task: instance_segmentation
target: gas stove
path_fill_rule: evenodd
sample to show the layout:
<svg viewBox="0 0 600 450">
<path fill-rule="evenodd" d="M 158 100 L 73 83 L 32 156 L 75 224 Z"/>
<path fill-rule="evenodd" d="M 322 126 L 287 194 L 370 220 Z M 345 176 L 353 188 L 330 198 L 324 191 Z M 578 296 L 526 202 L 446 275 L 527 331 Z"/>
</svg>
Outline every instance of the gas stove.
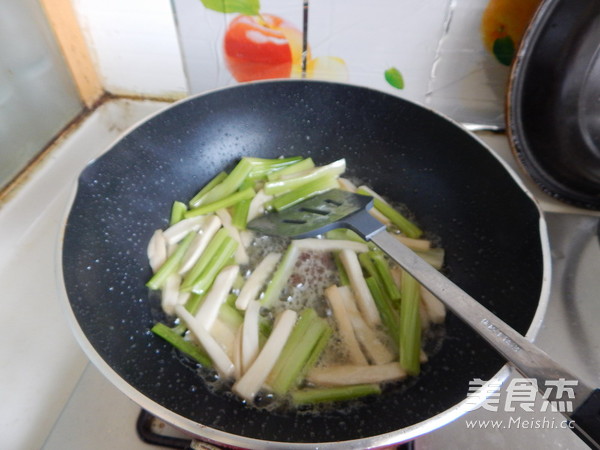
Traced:
<svg viewBox="0 0 600 450">
<path fill-rule="evenodd" d="M 5 448 L 88 449 L 122 448 L 137 449 L 160 448 L 141 439 L 136 426 L 140 418 L 140 408 L 105 379 L 80 350 L 68 327 L 64 312 L 67 302 L 61 296 L 55 267 L 59 259 L 61 230 L 78 174 L 88 162 L 101 154 L 130 126 L 169 105 L 161 102 L 112 100 L 99 107 L 73 131 L 62 138 L 21 185 L 0 206 L 0 245 L 3 251 L 0 261 L 4 313 L 0 321 L 6 338 L 0 348 L 0 384 L 3 388 L 0 424 Z M 578 376 L 592 385 L 600 386 L 600 329 L 596 328 L 595 318 L 600 317 L 600 302 L 597 295 L 600 276 L 599 215 L 563 205 L 544 195 L 520 170 L 515 168 L 546 213 L 553 262 L 550 298 L 543 325 L 534 341 L 560 363 L 568 367 Z M 571 431 L 559 428 L 537 429 L 496 429 L 481 427 L 467 430 L 465 420 L 502 419 L 502 413 L 494 413 L 479 409 L 438 430 L 419 438 L 410 445 L 417 449 L 460 448 L 552 447 L 575 449 L 586 448 Z M 479 137 L 512 167 L 516 166 L 504 134 L 478 132 Z M 191 440 L 189 435 L 164 425 L 158 425 L 158 432 L 180 439 Z M 560 419 L 560 413 L 544 413 L 545 417 Z M 196 449 L 207 445 L 196 441 Z M 162 441 L 162 448 L 168 448 L 167 441 Z"/>
</svg>

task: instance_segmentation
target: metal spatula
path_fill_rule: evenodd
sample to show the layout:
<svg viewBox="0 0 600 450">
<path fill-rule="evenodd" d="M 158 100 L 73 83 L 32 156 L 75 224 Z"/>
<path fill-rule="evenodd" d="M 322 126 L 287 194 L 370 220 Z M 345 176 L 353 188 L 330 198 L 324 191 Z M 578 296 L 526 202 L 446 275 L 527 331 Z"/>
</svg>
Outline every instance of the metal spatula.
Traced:
<svg viewBox="0 0 600 450">
<path fill-rule="evenodd" d="M 248 228 L 268 235 L 301 238 L 315 236 L 336 228 L 347 228 L 353 230 L 365 239 L 373 242 L 438 298 L 453 312 L 477 332 L 526 377 L 536 379 L 541 391 L 547 380 L 578 380 L 575 376 L 552 360 L 546 353 L 533 344 L 496 316 L 386 231 L 386 227 L 367 212 L 372 207 L 373 198 L 335 189 L 306 200 L 278 213 L 270 213 L 253 220 L 248 224 Z M 600 444 L 600 389 L 594 390 L 580 380 L 574 389 L 575 397 L 572 401 L 574 412 L 566 416 L 575 421 L 575 431 L 591 446 Z M 552 398 L 553 393 L 547 400 L 552 402 L 561 398 Z"/>
</svg>

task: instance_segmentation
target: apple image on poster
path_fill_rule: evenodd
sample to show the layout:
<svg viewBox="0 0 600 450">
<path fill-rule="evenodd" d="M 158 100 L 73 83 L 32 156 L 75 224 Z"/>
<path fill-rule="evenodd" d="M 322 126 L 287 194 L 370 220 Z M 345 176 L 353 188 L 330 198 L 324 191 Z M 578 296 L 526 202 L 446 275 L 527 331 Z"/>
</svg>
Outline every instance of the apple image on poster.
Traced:
<svg viewBox="0 0 600 450">
<path fill-rule="evenodd" d="M 225 14 L 237 14 L 227 26 L 223 41 L 225 65 L 235 80 L 239 82 L 279 78 L 315 78 L 336 81 L 346 81 L 348 77 L 347 67 L 343 59 L 330 56 L 311 57 L 310 47 L 306 49 L 306 66 L 303 74 L 302 62 L 303 42 L 302 32 L 292 23 L 276 15 L 260 11 L 260 2 L 256 0 L 200 0 L 206 8 Z"/>
</svg>

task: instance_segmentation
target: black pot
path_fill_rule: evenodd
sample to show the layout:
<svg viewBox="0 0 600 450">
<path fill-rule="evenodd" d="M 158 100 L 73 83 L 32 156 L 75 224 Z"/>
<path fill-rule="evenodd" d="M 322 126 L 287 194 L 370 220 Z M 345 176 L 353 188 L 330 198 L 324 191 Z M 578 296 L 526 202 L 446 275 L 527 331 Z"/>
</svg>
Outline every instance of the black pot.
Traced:
<svg viewBox="0 0 600 450">
<path fill-rule="evenodd" d="M 232 446 L 257 447 L 346 443 L 346 447 L 362 448 L 404 441 L 447 423 L 468 410 L 464 402 L 471 380 L 505 377 L 504 362 L 484 341 L 453 315 L 448 314 L 442 346 L 425 366 L 420 376 L 387 390 L 382 396 L 342 409 L 334 409 L 317 415 L 304 412 L 274 413 L 247 406 L 233 396 L 213 392 L 169 345 L 149 332 L 158 315 L 144 283 L 150 275 L 145 249 L 155 228 L 165 227 L 172 200 L 187 200 L 219 170 L 230 169 L 241 156 L 276 157 L 282 155 L 311 156 L 319 165 L 344 157 L 351 173 L 384 195 L 409 206 L 424 229 L 440 237 L 447 254 L 445 271 L 448 277 L 522 334 L 529 330 L 543 293 L 546 245 L 544 222 L 534 201 L 501 162 L 477 139 L 448 119 L 402 99 L 366 88 L 321 82 L 291 80 L 240 85 L 181 101 L 137 126 L 81 174 L 76 196 L 65 229 L 63 252 L 64 279 L 76 331 L 89 356 L 118 387 L 149 411 L 198 436 Z"/>
</svg>

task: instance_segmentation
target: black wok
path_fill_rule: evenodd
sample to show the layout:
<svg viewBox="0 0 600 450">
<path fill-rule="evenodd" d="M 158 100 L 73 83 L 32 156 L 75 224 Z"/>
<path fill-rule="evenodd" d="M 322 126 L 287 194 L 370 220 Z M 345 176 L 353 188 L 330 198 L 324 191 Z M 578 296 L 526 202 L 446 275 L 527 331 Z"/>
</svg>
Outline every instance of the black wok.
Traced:
<svg viewBox="0 0 600 450">
<path fill-rule="evenodd" d="M 306 413 L 272 413 L 245 406 L 238 399 L 209 390 L 192 367 L 164 342 L 149 331 L 159 314 L 144 284 L 151 272 L 144 251 L 154 229 L 165 226 L 172 200 L 189 198 L 219 170 L 230 168 L 243 155 L 274 157 L 281 155 L 305 155 L 322 164 L 345 156 L 350 172 L 392 199 L 409 205 L 423 228 L 440 237 L 447 252 L 446 275 L 522 334 L 540 325 L 534 319 L 544 289 L 545 227 L 537 206 L 507 170 L 477 139 L 445 118 L 399 98 L 365 88 L 319 82 L 285 81 L 241 85 L 185 100 L 169 108 L 133 129 L 82 173 L 65 230 L 63 249 L 64 280 L 77 334 L 90 357 L 113 382 L 145 408 L 180 427 L 205 438 L 230 445 L 256 447 L 292 443 L 333 443 L 354 440 L 346 445 L 361 448 L 406 440 L 449 422 L 467 410 L 464 402 L 471 379 L 495 377 L 505 362 L 478 336 L 451 314 L 447 319 L 444 342 L 418 377 L 386 391 L 384 395 L 352 407 L 328 411 L 318 416 Z"/>
</svg>

